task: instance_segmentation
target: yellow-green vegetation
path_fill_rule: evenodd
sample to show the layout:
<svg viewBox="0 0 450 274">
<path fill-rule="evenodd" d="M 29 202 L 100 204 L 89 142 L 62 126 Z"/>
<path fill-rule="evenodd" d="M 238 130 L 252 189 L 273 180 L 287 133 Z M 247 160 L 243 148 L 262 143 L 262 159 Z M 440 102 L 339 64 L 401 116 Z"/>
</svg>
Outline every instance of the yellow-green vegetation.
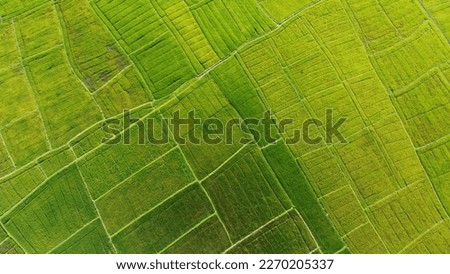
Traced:
<svg viewBox="0 0 450 274">
<path fill-rule="evenodd" d="M 212 254 L 219 253 L 226 249 L 230 244 L 225 230 L 217 216 L 213 215 L 200 223 L 171 244 L 160 252 L 162 253 L 169 254 Z"/>
<path fill-rule="evenodd" d="M 143 80 L 139 76 L 136 69 L 133 67 L 129 66 L 119 73 L 105 85 L 96 91 L 94 97 L 106 118 L 112 117 L 121 114 L 124 109 L 131 109 L 152 101 L 152 97 L 151 94 L 146 87 Z"/>
<path fill-rule="evenodd" d="M 2 0 L 0 8 L 0 253 L 387 253 L 450 253 L 450 2 L 446 0 L 93 0 Z M 226 137 L 213 142 L 204 138 L 206 132 L 218 133 L 225 128 L 210 129 L 206 125 L 176 128 L 163 124 L 173 117 L 188 118 L 194 111 L 196 118 L 225 124 L 238 119 Z M 330 109 L 334 119 L 347 118 L 339 129 L 345 141 L 335 138 L 327 141 Z M 268 112 L 272 139 L 268 141 L 264 125 L 251 123 L 256 119 L 263 120 Z M 311 144 L 302 133 L 304 121 L 313 121 L 308 127 L 308 137 L 319 140 Z M 168 140 L 162 144 L 153 143 L 150 137 Z M 199 142 L 190 142 L 192 136 L 199 138 Z"/>
<path fill-rule="evenodd" d="M 232 161 L 227 163 L 204 181 L 204 188 L 211 198 L 212 202 L 216 207 L 217 212 L 222 218 L 232 241 L 234 242 L 242 238 L 292 207 L 292 205 L 287 196 L 282 190 L 281 186 L 274 176 L 270 171 L 261 154 L 256 148 L 252 147 L 243 150 L 232 158 Z"/>
<path fill-rule="evenodd" d="M 0 212 L 4 215 L 8 211 L 14 207 L 22 200 L 25 198 L 34 190 L 45 181 L 45 176 L 38 166 L 34 165 L 33 166 L 27 167 L 22 170 L 18 170 L 5 178 L 2 179 L 2 184 L 0 185 L 2 198 L 0 204 Z"/>
<path fill-rule="evenodd" d="M 3 128 L 3 136 L 7 150 L 11 153 L 12 161 L 20 166 L 24 165 L 40 155 L 49 150 L 49 146 L 42 123 L 38 115 L 35 111 L 31 116 L 27 116 Z"/>
<path fill-rule="evenodd" d="M 114 235 L 112 239 L 119 252 L 126 253 L 157 253 L 163 250 L 167 246 L 181 237 L 191 229 L 198 225 L 213 214 L 214 210 L 211 205 L 206 194 L 202 190 L 199 184 L 197 183 L 187 188 L 182 190 L 168 200 L 160 206 L 148 212 L 129 225 L 125 227 Z M 220 244 L 220 240 L 224 241 L 228 238 L 222 239 L 210 238 Z"/>
<path fill-rule="evenodd" d="M 288 211 L 264 226 L 262 229 L 240 241 L 238 244 L 226 251 L 227 253 L 242 254 L 257 254 L 261 253 L 270 254 L 289 254 L 308 253 L 315 252 L 318 247 L 304 222 L 296 211 Z"/>
<path fill-rule="evenodd" d="M 13 208 L 3 216 L 1 220 L 5 228 L 13 238 L 18 241 L 26 252 L 44 253 L 49 251 L 81 228 L 87 223 L 95 218 L 96 211 L 93 203 L 90 198 L 82 178 L 75 164 L 73 164 L 45 181 L 45 186 L 37 189 L 25 197 L 24 201 Z M 29 223 L 29 219 L 33 215 L 37 222 Z"/>
<path fill-rule="evenodd" d="M 105 254 L 114 253 L 114 249 L 102 225 L 101 221 L 97 218 L 87 224 L 77 232 L 68 239 L 53 249 L 50 253 L 59 254 Z"/>
<path fill-rule="evenodd" d="M 120 47 L 101 22 L 95 15 L 93 11 L 86 2 L 73 1 L 65 0 L 55 5 L 57 10 L 62 29 L 64 34 L 65 46 L 76 73 L 77 73 L 84 84 L 90 91 L 94 91 L 101 87 L 122 70 L 129 65 L 129 62 L 123 53 Z"/>
<path fill-rule="evenodd" d="M 96 201 L 100 213 L 107 229 L 112 235 L 129 223 L 156 206 L 175 193 L 179 190 L 185 187 L 194 180 L 185 161 L 182 160 L 181 152 L 176 148 L 164 155 L 148 164 L 100 197 Z"/>
</svg>

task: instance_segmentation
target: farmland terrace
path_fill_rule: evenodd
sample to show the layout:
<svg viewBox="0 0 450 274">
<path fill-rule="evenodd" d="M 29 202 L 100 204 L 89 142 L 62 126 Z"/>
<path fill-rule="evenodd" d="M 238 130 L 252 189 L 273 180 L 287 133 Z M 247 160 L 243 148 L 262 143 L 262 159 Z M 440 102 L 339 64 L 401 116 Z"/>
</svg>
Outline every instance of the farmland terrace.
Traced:
<svg viewBox="0 0 450 274">
<path fill-rule="evenodd" d="M 0 9 L 0 253 L 450 253 L 450 1 L 444 0 L 121 0 L 1 0 Z M 274 120 L 293 119 L 293 123 L 284 129 L 276 128 L 276 142 L 255 141 L 242 144 L 236 139 L 249 133 L 245 127 L 236 131 L 232 143 L 198 144 L 177 142 L 170 130 L 166 144 L 137 143 L 139 131 L 138 121 L 121 129 L 120 134 L 130 134 L 131 144 L 104 144 L 104 121 L 121 118 L 128 109 L 134 118 L 160 120 L 195 110 L 202 119 L 214 118 L 224 122 L 237 117 L 244 119 L 260 117 L 270 109 Z M 289 143 L 293 130 L 309 119 L 323 119 L 326 109 L 333 109 L 334 115 L 347 118 L 340 131 L 348 142 Z M 324 126 L 312 125 L 313 135 L 323 137 L 327 134 Z"/>
</svg>

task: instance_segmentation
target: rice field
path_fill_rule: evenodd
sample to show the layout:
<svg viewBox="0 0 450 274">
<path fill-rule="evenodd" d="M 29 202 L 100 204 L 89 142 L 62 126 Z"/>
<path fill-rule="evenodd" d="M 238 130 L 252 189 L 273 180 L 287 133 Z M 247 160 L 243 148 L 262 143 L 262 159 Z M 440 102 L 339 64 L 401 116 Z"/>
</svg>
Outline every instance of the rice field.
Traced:
<svg viewBox="0 0 450 274">
<path fill-rule="evenodd" d="M 19 253 L 239 253 L 450 253 L 450 30 L 450 3 L 446 0 L 244 0 L 60 0 L 2 0 L 0 4 L 0 223 L 0 254 Z M 186 117 L 193 111 L 201 120 L 212 119 L 224 124 L 236 118 L 244 121 L 244 125 L 235 127 L 230 140 L 194 143 L 179 141 L 192 135 L 203 136 L 212 129 L 204 127 L 182 128 L 178 137 L 173 129 L 156 122 L 153 134 L 168 137 L 164 145 L 141 139 L 146 120 L 166 121 L 175 115 Z M 330 108 L 335 118 L 347 118 L 340 130 L 346 142 L 327 138 L 329 131 L 325 121 Z M 305 141 L 289 142 L 307 120 L 316 121 L 309 125 L 309 134 L 322 140 L 313 144 Z M 270 110 L 272 141 L 264 140 L 265 127 L 251 123 L 251 119 L 261 119 Z M 119 121 L 113 135 L 125 142 L 106 144 L 105 122 Z"/>
</svg>

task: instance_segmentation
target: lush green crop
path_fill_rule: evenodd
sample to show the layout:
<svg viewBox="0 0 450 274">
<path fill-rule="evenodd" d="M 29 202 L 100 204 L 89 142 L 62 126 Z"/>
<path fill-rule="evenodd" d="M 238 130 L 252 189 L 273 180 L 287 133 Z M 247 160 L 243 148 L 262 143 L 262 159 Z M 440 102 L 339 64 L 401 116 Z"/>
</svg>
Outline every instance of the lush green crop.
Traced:
<svg viewBox="0 0 450 274">
<path fill-rule="evenodd" d="M 0 0 L 0 253 L 450 253 L 450 2 L 445 0 L 59 0 Z M 215 122 L 213 130 L 205 125 L 175 129 L 165 123 L 178 115 L 186 119 L 194 111 L 197 119 Z M 335 119 L 346 118 L 339 129 L 343 139 L 329 138 L 330 112 Z M 151 121 L 151 136 L 161 136 L 166 141 L 158 144 L 147 138 Z M 216 137 L 227 130 L 227 139 L 204 138 L 207 131 Z M 268 120 L 272 140 L 266 139 L 268 127 L 254 121 Z M 198 142 L 190 142 L 193 135 L 204 137 Z"/>
</svg>

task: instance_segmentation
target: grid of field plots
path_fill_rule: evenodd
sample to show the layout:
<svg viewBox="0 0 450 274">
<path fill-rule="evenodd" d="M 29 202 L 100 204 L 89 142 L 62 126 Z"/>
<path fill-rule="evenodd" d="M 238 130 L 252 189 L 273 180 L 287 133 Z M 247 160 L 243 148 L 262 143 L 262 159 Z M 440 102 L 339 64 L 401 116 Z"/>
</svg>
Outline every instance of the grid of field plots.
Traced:
<svg viewBox="0 0 450 274">
<path fill-rule="evenodd" d="M 28 0 L 0 0 L 0 253 L 450 253 L 450 2 L 445 0 Z M 235 132 L 232 143 L 194 145 L 176 141 L 171 131 L 167 144 L 138 144 L 138 124 L 125 125 L 120 134 L 131 136 L 131 144 L 104 144 L 103 122 L 112 118 L 121 119 L 126 109 L 136 118 L 161 120 L 177 113 L 184 115 L 193 110 L 204 119 L 212 117 L 225 122 L 230 119 L 259 117 L 270 109 L 275 121 L 293 117 L 295 123 L 285 130 L 278 130 L 276 142 L 238 142 L 239 136 L 248 136 L 245 128 Z M 348 143 L 286 143 L 294 128 L 301 128 L 302 121 L 312 118 L 322 119 L 326 109 L 333 109 L 335 115 L 349 117 L 341 129 Z M 315 135 L 325 136 L 325 126 L 312 126 Z"/>
</svg>

